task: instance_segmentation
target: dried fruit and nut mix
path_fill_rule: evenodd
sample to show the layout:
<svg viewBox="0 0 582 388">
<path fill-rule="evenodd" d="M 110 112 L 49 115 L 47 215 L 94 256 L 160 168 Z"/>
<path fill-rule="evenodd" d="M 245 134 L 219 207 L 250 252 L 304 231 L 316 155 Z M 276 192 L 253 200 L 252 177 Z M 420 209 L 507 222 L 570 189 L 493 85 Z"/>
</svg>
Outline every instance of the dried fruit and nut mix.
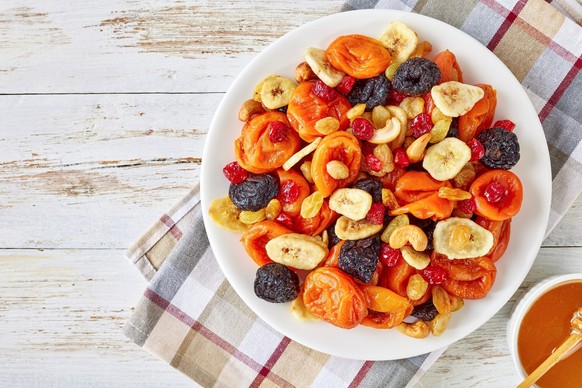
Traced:
<svg viewBox="0 0 582 388">
<path fill-rule="evenodd" d="M 523 192 L 519 178 L 509 170 L 519 162 L 519 145 L 512 121 L 503 118 L 492 126 L 497 100 L 492 85 L 463 83 L 463 73 L 454 53 L 446 50 L 431 57 L 432 44 L 419 40 L 415 32 L 400 22 L 391 22 L 378 39 L 356 34 L 337 37 L 326 49 L 308 48 L 292 79 L 278 75 L 269 76 L 257 83 L 251 99 L 243 102 L 238 117 L 244 124 L 234 147 L 236 160 L 223 167 L 224 176 L 231 182 L 228 196 L 214 200 L 210 207 L 210 217 L 226 229 L 242 233 L 241 241 L 250 258 L 258 265 L 254 287 L 257 297 L 272 303 L 290 302 L 295 316 L 322 319 L 343 329 L 362 325 L 380 329 L 395 328 L 414 339 L 443 333 L 453 312 L 463 307 L 463 300 L 484 298 L 492 287 L 496 273 L 495 263 L 504 253 L 509 241 L 511 220 L 520 210 Z"/>
</svg>

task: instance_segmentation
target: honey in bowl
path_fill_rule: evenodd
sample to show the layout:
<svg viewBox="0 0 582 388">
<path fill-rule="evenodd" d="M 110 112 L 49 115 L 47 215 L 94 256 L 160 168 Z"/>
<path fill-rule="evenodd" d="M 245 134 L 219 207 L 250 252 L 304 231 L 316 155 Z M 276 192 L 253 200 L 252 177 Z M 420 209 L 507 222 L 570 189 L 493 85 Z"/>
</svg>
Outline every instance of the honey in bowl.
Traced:
<svg viewBox="0 0 582 388">
<path fill-rule="evenodd" d="M 539 297 L 525 314 L 520 327 L 517 340 L 518 346 L 518 355 L 524 370 L 528 374 L 532 373 L 572 332 L 570 321 L 575 310 L 582 306 L 582 282 L 566 282 L 558 285 Z M 557 387 L 561 388 L 574 387 L 579 387 L 582 380 L 582 348 L 578 348 L 573 353 L 556 364 L 539 379 L 536 384 L 540 387 L 546 388 Z"/>
</svg>

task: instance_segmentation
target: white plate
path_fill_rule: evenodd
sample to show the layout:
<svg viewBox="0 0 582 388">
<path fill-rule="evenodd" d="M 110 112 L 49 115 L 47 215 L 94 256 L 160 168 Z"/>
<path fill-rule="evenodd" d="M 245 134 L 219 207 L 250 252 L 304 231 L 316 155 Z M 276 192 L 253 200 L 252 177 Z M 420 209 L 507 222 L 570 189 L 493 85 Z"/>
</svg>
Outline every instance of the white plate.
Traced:
<svg viewBox="0 0 582 388">
<path fill-rule="evenodd" d="M 232 84 L 216 111 L 205 145 L 201 176 L 201 196 L 205 223 L 212 248 L 225 275 L 237 293 L 254 312 L 275 329 L 301 344 L 332 355 L 353 359 L 384 360 L 399 359 L 423 354 L 450 344 L 466 336 L 486 322 L 506 303 L 522 282 L 534 261 L 542 241 L 549 214 L 551 191 L 551 177 L 549 156 L 544 134 L 536 113 L 523 88 L 501 61 L 487 49 L 468 35 L 445 23 L 417 14 L 388 10 L 363 10 L 336 14 L 309 23 L 283 36 L 254 58 Z M 252 95 L 255 84 L 269 74 L 282 74 L 293 78 L 295 66 L 302 61 L 305 49 L 311 46 L 325 49 L 337 36 L 355 33 L 378 37 L 390 21 L 400 20 L 418 33 L 420 39 L 431 41 L 434 54 L 446 49 L 454 52 L 462 68 L 465 83 L 491 83 L 497 90 L 498 103 L 495 119 L 510 119 L 515 122 L 521 148 L 521 160 L 513 170 L 521 178 L 524 188 L 524 199 L 521 211 L 513 220 L 510 244 L 504 256 L 497 264 L 497 278 L 489 294 L 483 300 L 468 301 L 462 309 L 454 314 L 445 333 L 438 337 L 431 336 L 421 340 L 407 337 L 395 330 L 377 330 L 362 326 L 350 330 L 340 329 L 322 321 L 307 323 L 295 319 L 289 311 L 289 304 L 271 304 L 256 297 L 253 288 L 256 265 L 246 254 L 237 234 L 220 228 L 207 217 L 208 204 L 214 199 L 227 195 L 229 186 L 221 171 L 224 165 L 235 160 L 233 141 L 239 136 L 242 125 L 237 116 L 241 104 Z"/>
</svg>

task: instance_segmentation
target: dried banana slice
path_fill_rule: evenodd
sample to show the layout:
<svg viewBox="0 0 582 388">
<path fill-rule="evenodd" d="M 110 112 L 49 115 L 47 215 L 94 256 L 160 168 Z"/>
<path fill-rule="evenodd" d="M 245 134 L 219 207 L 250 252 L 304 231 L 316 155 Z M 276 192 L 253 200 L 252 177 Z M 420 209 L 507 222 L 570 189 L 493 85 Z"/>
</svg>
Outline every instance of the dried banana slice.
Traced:
<svg viewBox="0 0 582 388">
<path fill-rule="evenodd" d="M 401 63 L 408 59 L 415 49 L 418 43 L 418 36 L 412 29 L 403 23 L 398 21 L 395 21 L 390 23 L 386 29 L 379 38 L 379 40 L 390 53 L 394 62 Z"/>
<path fill-rule="evenodd" d="M 487 254 L 493 246 L 494 239 L 492 233 L 469 219 L 456 217 L 452 217 L 445 220 L 440 221 L 436 224 L 433 236 L 433 240 L 434 250 L 438 253 L 445 255 L 450 259 L 462 259 L 479 257 Z M 463 244 L 458 244 L 455 239 L 451 239 L 457 228 L 467 228 L 471 231 L 469 238 L 463 238 Z"/>
<path fill-rule="evenodd" d="M 454 178 L 471 158 L 471 150 L 466 143 L 456 138 L 447 138 L 433 145 L 427 149 L 424 157 L 422 166 L 435 179 L 442 181 L 448 180 Z"/>
<path fill-rule="evenodd" d="M 319 137 L 311 143 L 310 143 L 290 157 L 283 165 L 282 167 L 286 172 L 290 169 L 304 157 L 316 150 L 317 147 L 321 141 Z"/>
<path fill-rule="evenodd" d="M 365 219 L 357 221 L 352 220 L 345 216 L 340 216 L 336 222 L 335 231 L 337 237 L 343 240 L 357 240 L 369 237 L 381 231 L 383 227 L 383 224 L 378 225 L 369 223 Z"/>
<path fill-rule="evenodd" d="M 433 87 L 431 90 L 431 96 L 437 108 L 444 114 L 450 117 L 457 117 L 463 115 L 473 108 L 476 103 L 484 97 L 484 91 L 480 87 L 466 84 L 454 81 L 449 81 Z"/>
<path fill-rule="evenodd" d="M 208 212 L 212 220 L 222 227 L 229 230 L 237 232 L 243 232 L 249 227 L 245 223 L 241 222 L 239 218 L 241 210 L 235 206 L 227 195 L 226 197 L 215 199 L 210 205 Z"/>
<path fill-rule="evenodd" d="M 354 188 L 343 188 L 335 191 L 329 198 L 329 207 L 338 213 L 355 221 L 364 219 L 371 207 L 372 203 L 372 196 L 367 192 L 363 190 Z"/>
<path fill-rule="evenodd" d="M 305 53 L 305 60 L 314 72 L 319 78 L 322 81 L 329 87 L 336 87 L 342 80 L 345 75 L 344 73 L 334 68 L 329 62 L 326 57 L 325 51 L 314 47 L 309 47 Z"/>
<path fill-rule="evenodd" d="M 269 77 L 263 81 L 260 94 L 261 101 L 266 108 L 270 109 L 277 109 L 289 104 L 293 92 L 297 86 L 295 82 L 289 78 L 276 75 Z"/>
<path fill-rule="evenodd" d="M 269 241 L 265 246 L 268 257 L 272 260 L 278 263 L 299 269 L 310 270 L 315 268 L 328 254 L 328 247 L 321 241 L 314 237 L 302 234 L 294 233 L 290 233 L 275 238 Z"/>
</svg>

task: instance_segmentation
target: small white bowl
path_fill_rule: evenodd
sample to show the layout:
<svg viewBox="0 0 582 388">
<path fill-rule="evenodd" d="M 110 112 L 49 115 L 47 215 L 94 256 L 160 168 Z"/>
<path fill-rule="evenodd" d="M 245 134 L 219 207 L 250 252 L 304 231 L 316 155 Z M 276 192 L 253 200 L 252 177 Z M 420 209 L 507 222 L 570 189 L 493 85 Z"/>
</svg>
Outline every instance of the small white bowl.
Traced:
<svg viewBox="0 0 582 388">
<path fill-rule="evenodd" d="M 508 323 L 507 330 L 508 333 L 507 338 L 509 347 L 514 365 L 521 378 L 524 380 L 527 376 L 520 361 L 518 351 L 518 339 L 519 329 L 524 316 L 533 304 L 542 295 L 559 285 L 575 281 L 582 281 L 582 273 L 573 273 L 575 274 L 560 275 L 552 277 L 540 282 L 524 295 L 515 308 Z"/>
</svg>

